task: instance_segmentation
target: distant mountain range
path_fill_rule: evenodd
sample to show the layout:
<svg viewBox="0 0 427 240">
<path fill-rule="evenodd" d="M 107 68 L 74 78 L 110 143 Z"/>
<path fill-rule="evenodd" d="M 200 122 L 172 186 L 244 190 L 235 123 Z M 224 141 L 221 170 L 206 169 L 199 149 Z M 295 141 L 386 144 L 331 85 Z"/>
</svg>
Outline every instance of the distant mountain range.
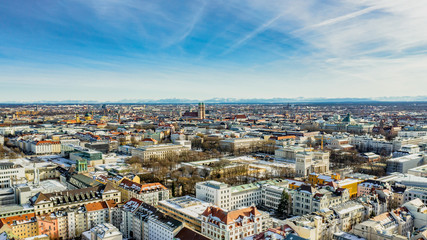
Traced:
<svg viewBox="0 0 427 240">
<path fill-rule="evenodd" d="M 215 98 L 203 100 L 176 98 L 160 99 L 156 100 L 152 99 L 141 99 L 135 100 L 129 99 L 125 99 L 117 101 L 107 101 L 73 100 L 51 101 L 21 101 L 23 102 L 15 101 L 8 101 L 0 102 L 0 104 L 104 104 L 114 104 L 112 103 L 124 104 L 192 104 L 200 102 L 216 104 L 222 103 L 229 104 L 235 103 L 238 104 L 250 103 L 255 104 L 269 104 L 292 103 L 348 103 L 355 102 L 353 103 L 364 102 L 427 102 L 427 96 L 404 96 L 400 97 L 388 97 L 366 98 L 306 98 L 302 97 L 296 98 L 249 98 L 245 99 L 235 98 Z"/>
</svg>

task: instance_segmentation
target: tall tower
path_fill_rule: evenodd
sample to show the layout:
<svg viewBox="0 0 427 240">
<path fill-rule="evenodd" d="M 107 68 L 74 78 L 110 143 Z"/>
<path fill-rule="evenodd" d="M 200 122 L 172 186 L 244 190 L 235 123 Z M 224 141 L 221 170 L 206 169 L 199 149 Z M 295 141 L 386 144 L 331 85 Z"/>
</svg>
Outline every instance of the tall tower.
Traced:
<svg viewBox="0 0 427 240">
<path fill-rule="evenodd" d="M 205 104 L 201 102 L 202 103 L 199 103 L 198 115 L 199 119 L 205 119 Z"/>
</svg>

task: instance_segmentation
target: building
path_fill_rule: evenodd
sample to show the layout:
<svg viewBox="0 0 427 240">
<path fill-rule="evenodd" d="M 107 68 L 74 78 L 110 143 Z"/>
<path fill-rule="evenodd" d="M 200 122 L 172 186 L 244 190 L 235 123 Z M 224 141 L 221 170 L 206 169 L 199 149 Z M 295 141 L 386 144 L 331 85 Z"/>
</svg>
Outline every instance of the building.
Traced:
<svg viewBox="0 0 427 240">
<path fill-rule="evenodd" d="M 278 207 L 280 203 L 282 197 L 283 191 L 285 191 L 289 193 L 291 192 L 291 189 L 281 186 L 271 185 L 265 184 L 267 185 L 262 185 L 261 190 L 261 205 L 268 208 L 276 210 Z M 291 209 L 289 208 L 287 212 L 291 214 Z M 291 206 L 290 204 L 289 207 Z"/>
<path fill-rule="evenodd" d="M 92 228 L 98 225 L 112 222 L 112 217 L 113 217 L 110 209 L 114 208 L 118 205 L 113 201 L 115 200 L 107 200 L 109 201 L 104 201 L 89 203 L 85 205 L 86 213 L 87 211 L 87 216 L 88 228 Z"/>
<path fill-rule="evenodd" d="M 188 147 L 182 145 L 174 144 L 160 144 L 158 145 L 152 145 L 140 147 L 131 150 L 132 154 L 132 156 L 137 156 L 144 160 L 145 161 L 147 161 L 154 158 L 155 159 L 163 159 L 168 156 L 171 155 L 180 155 L 181 153 L 189 150 Z"/>
<path fill-rule="evenodd" d="M 30 237 L 37 236 L 38 232 L 37 219 L 34 213 L 26 214 L 17 216 L 13 216 L 0 219 L 0 232 L 6 232 L 9 238 L 13 238 L 22 239 Z"/>
<path fill-rule="evenodd" d="M 57 154 L 61 153 L 61 143 L 58 141 L 46 140 L 42 140 L 44 141 L 36 141 L 30 142 L 30 148 L 32 153 L 35 154 L 39 155 L 46 154 Z"/>
<path fill-rule="evenodd" d="M 322 209 L 329 208 L 348 201 L 350 197 L 348 189 L 340 188 L 336 188 L 329 186 L 324 187 L 317 189 L 309 185 L 303 185 L 293 192 L 292 197 L 293 215 L 300 215 L 309 214 L 316 211 L 320 211 Z"/>
<path fill-rule="evenodd" d="M 160 211 L 173 218 L 181 222 L 186 226 L 195 230 L 201 233 L 201 218 L 202 214 L 211 204 L 190 196 L 182 196 L 184 197 L 179 197 L 171 199 L 160 201 L 157 207 Z"/>
<path fill-rule="evenodd" d="M 417 167 L 409 169 L 408 170 L 408 174 L 416 176 L 423 177 L 427 178 L 427 164 Z"/>
<path fill-rule="evenodd" d="M 347 232 L 351 230 L 353 226 L 365 220 L 368 216 L 368 215 L 365 210 L 365 206 L 359 202 L 353 201 L 348 201 L 330 208 L 334 211 L 335 214 L 338 219 L 338 228 L 342 231 Z"/>
<path fill-rule="evenodd" d="M 5 189 L 10 188 L 15 184 L 20 184 L 26 182 L 25 169 L 23 166 L 15 164 L 11 162 L 0 162 L 0 189 Z"/>
<path fill-rule="evenodd" d="M 406 188 L 406 189 L 403 195 L 404 199 L 404 203 L 411 201 L 418 198 L 419 199 L 425 204 L 427 204 L 427 184 L 426 187 L 414 187 Z"/>
<path fill-rule="evenodd" d="M 336 220 L 328 221 L 321 216 L 317 215 L 311 215 L 304 215 L 286 219 L 285 223 L 297 233 L 299 237 L 312 240 L 323 240 L 331 239 L 332 234 L 339 230 L 336 224 Z M 328 212 L 333 213 L 332 210 Z"/>
<path fill-rule="evenodd" d="M 160 212 L 158 212 L 149 216 L 148 221 L 148 236 L 147 240 L 173 240 L 175 235 L 177 235 L 179 232 L 183 227 L 183 223 Z"/>
<path fill-rule="evenodd" d="M 407 173 L 409 169 L 414 168 L 423 164 L 424 160 L 424 155 L 422 154 L 410 154 L 412 155 L 407 155 L 395 158 L 390 158 L 392 159 L 387 160 L 387 170 L 386 170 L 388 174 L 395 172 L 403 173 Z"/>
<path fill-rule="evenodd" d="M 214 206 L 211 206 L 206 209 L 202 215 L 202 234 L 214 240 L 235 240 L 261 233 L 271 227 L 271 220 L 268 214 L 258 211 L 256 207 L 254 206 L 231 211 L 227 211 Z"/>
<path fill-rule="evenodd" d="M 384 189 L 389 188 L 389 185 L 386 183 L 380 181 L 374 180 L 367 180 L 363 182 L 358 184 L 357 187 L 357 197 L 359 197 L 363 195 L 368 195 L 372 193 L 375 189 Z"/>
<path fill-rule="evenodd" d="M 71 208 L 75 208 L 82 207 L 86 204 L 95 202 L 112 200 L 117 203 L 121 201 L 121 194 L 118 190 L 114 189 L 110 184 L 94 187 L 81 189 L 69 190 L 59 192 L 47 193 L 39 193 L 30 198 L 30 204 L 34 207 L 36 215 L 42 215 L 58 211 L 63 211 Z"/>
<path fill-rule="evenodd" d="M 126 201 L 132 198 L 135 198 L 141 200 L 146 203 L 152 205 L 157 205 L 159 201 L 165 200 L 169 199 L 169 191 L 166 187 L 159 183 L 154 183 L 140 184 L 127 179 L 123 179 L 118 185 L 118 189 L 122 193 L 123 201 Z"/>
<path fill-rule="evenodd" d="M 231 139 L 221 140 L 219 143 L 220 148 L 225 151 L 232 152 L 244 149 L 251 149 L 260 146 L 265 141 L 259 138 L 237 138 L 235 139 Z"/>
<path fill-rule="evenodd" d="M 211 203 L 223 209 L 228 209 L 233 210 L 242 207 L 247 207 L 253 205 L 261 205 L 263 197 L 262 194 L 262 185 L 269 185 L 287 187 L 288 185 L 288 181 L 280 179 L 276 179 L 274 180 L 268 180 L 256 182 L 253 183 L 235 186 L 230 186 L 226 184 L 220 182 L 214 181 L 208 181 L 196 183 L 196 198 L 203 200 L 203 201 Z"/>
<path fill-rule="evenodd" d="M 327 152 L 302 152 L 304 153 L 299 153 L 296 155 L 296 159 L 295 170 L 297 176 L 302 177 L 306 177 L 311 173 L 315 172 L 316 173 L 325 173 L 329 172 L 329 153 Z"/>
<path fill-rule="evenodd" d="M 405 207 L 411 213 L 414 218 L 414 226 L 417 230 L 427 225 L 427 207 L 425 203 L 423 203 L 419 198 L 410 201 L 404 204 L 403 207 Z"/>
<path fill-rule="evenodd" d="M 206 112 L 205 107 L 205 103 L 201 103 L 203 102 L 199 103 L 198 115 L 199 119 L 203 120 L 204 119 L 206 118 L 205 113 Z"/>
<path fill-rule="evenodd" d="M 392 211 L 381 214 L 368 220 L 354 226 L 352 232 L 356 235 L 360 237 L 366 238 L 368 240 L 384 240 L 382 239 L 399 240 L 408 239 L 414 227 L 414 221 L 413 217 L 406 208 L 402 207 Z"/>
<path fill-rule="evenodd" d="M 89 230 L 91 231 L 84 232 L 82 235 L 82 240 L 121 240 L 123 239 L 122 234 L 116 227 L 111 224 L 107 223 L 103 224 L 101 224 L 94 227 Z"/>
</svg>

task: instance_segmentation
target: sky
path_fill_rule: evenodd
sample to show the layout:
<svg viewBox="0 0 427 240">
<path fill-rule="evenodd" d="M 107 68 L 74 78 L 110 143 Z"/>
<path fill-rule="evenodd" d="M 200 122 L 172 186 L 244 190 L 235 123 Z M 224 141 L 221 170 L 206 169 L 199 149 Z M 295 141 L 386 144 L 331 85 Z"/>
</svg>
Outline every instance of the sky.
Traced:
<svg viewBox="0 0 427 240">
<path fill-rule="evenodd" d="M 284 1 L 274 0 L 217 0 L 213 1 L 193 0 L 168 1 L 158 0 L 13 0 L 0 3 L 0 101 L 81 100 L 113 101 L 120 100 L 179 98 L 197 99 L 222 98 L 292 98 L 299 97 L 314 98 L 321 97 L 330 98 L 400 96 L 427 96 L 427 0 L 339 0 L 335 1 L 325 0 Z"/>
</svg>

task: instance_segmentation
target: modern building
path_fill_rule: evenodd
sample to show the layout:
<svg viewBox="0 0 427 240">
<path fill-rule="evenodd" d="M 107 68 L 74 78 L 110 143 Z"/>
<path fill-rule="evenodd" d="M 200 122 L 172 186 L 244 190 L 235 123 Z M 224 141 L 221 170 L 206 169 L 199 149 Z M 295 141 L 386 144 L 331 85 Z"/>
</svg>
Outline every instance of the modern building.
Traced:
<svg viewBox="0 0 427 240">
<path fill-rule="evenodd" d="M 422 154 L 417 154 L 419 153 L 415 154 L 412 154 L 399 157 L 395 158 L 390 158 L 392 159 L 387 160 L 387 170 L 386 170 L 388 174 L 395 172 L 402 173 L 407 173 L 409 169 L 417 167 L 423 164 L 425 156 Z"/>
<path fill-rule="evenodd" d="M 13 185 L 18 184 L 24 183 L 26 182 L 25 169 L 23 166 L 9 162 L 0 162 L 0 189 L 4 189 L 11 188 Z"/>
<path fill-rule="evenodd" d="M 182 196 L 184 197 L 179 197 L 171 199 L 160 201 L 157 207 L 160 211 L 173 218 L 181 222 L 186 226 L 195 230 L 201 233 L 201 228 L 202 214 L 211 204 L 190 196 Z"/>
</svg>

